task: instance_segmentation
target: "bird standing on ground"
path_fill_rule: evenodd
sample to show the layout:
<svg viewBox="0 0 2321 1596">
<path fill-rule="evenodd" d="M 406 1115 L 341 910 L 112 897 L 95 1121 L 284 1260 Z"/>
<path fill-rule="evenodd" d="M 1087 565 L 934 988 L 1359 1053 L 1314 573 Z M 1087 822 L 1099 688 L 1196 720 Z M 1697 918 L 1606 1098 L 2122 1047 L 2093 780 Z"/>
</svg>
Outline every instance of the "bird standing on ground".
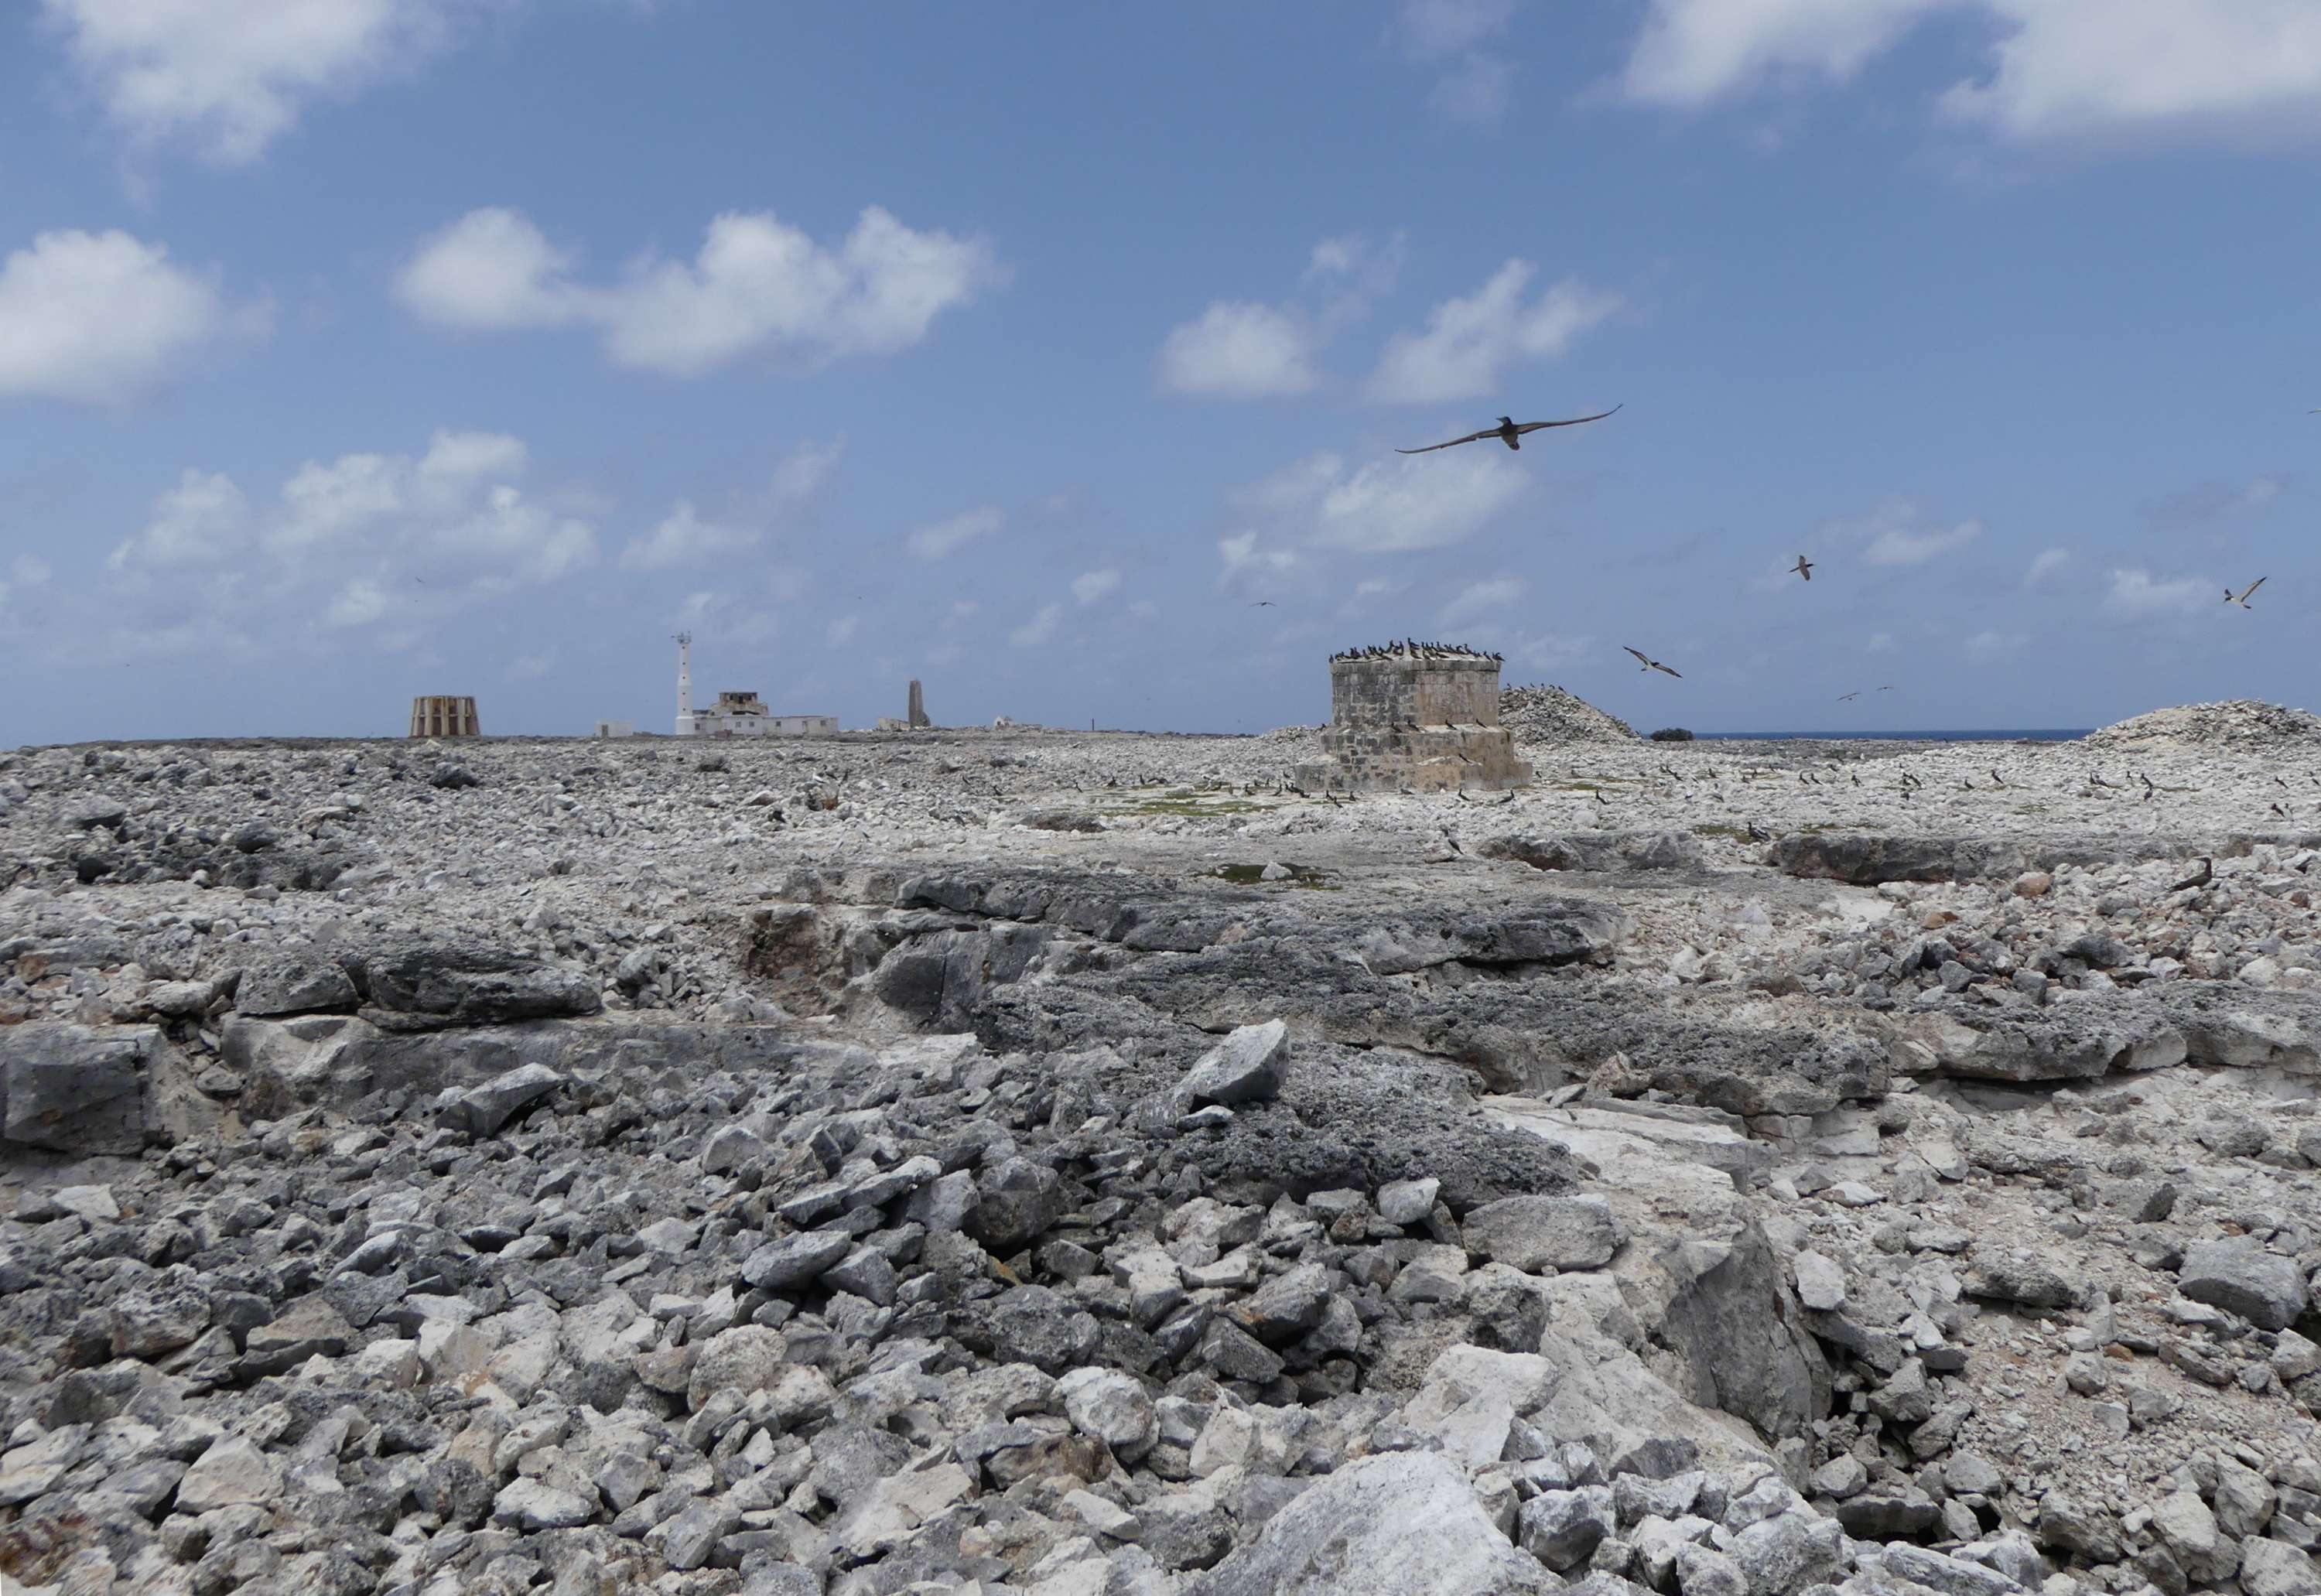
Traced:
<svg viewBox="0 0 2321 1596">
<path fill-rule="evenodd" d="M 2246 600 L 2268 579 L 2261 577 L 2236 595 L 2229 588 L 2225 590 L 2225 602 L 2246 609 L 2251 608 Z"/>
<path fill-rule="evenodd" d="M 1499 417 L 1499 426 L 1483 430 L 1444 442 L 1412 450 L 1395 450 L 1398 453 L 1414 454 L 1436 451 L 1490 438 L 1501 440 L 1511 450 L 1520 450 L 1520 435 L 1538 430 L 1579 424 L 1607 417 L 1623 406 L 1616 406 L 1614 410 L 1592 415 L 1563 420 L 1517 424 L 1507 416 Z"/>
<path fill-rule="evenodd" d="M 1810 581 L 1813 564 L 1801 553 L 1798 558 L 1795 567 L 1789 568 L 1806 580 Z"/>
<path fill-rule="evenodd" d="M 2199 861 L 2199 868 L 2194 874 L 2171 886 L 2168 890 L 2171 892 L 2189 889 L 2205 888 L 2214 880 L 2212 859 L 2208 856 L 2202 856 Z"/>
<path fill-rule="evenodd" d="M 1624 645 L 1625 649 L 1642 662 L 1642 669 L 1646 671 L 1658 670 L 1681 679 L 1680 673 L 1661 662 L 1652 659 L 1642 652 Z"/>
</svg>

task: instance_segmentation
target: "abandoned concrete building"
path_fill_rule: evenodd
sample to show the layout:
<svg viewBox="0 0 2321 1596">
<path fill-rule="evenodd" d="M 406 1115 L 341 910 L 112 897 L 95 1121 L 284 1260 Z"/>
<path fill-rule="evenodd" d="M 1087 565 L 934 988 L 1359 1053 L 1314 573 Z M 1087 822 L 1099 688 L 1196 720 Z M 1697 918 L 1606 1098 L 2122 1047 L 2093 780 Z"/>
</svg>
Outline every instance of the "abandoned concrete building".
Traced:
<svg viewBox="0 0 2321 1596">
<path fill-rule="evenodd" d="M 1516 760 L 1512 735 L 1498 724 L 1501 657 L 1461 646 L 1406 641 L 1380 647 L 1348 651 L 1331 659 L 1333 716 L 1324 737 L 1324 755 L 1296 768 L 1295 781 L 1306 790 L 1370 791 L 1499 789 L 1529 784 L 1533 768 Z"/>
<path fill-rule="evenodd" d="M 840 729 L 835 716 L 806 715 L 772 716 L 755 691 L 721 691 L 715 704 L 694 713 L 695 735 L 707 737 L 806 736 L 833 734 Z"/>
<path fill-rule="evenodd" d="M 408 735 L 414 738 L 475 737 L 482 735 L 473 697 L 446 696 L 422 696 L 413 698 Z"/>
<path fill-rule="evenodd" d="M 798 737 L 836 734 L 840 729 L 836 716 L 803 715 L 773 716 L 755 691 L 721 691 L 715 705 L 697 712 L 693 707 L 689 661 L 690 634 L 679 634 L 676 640 L 679 646 L 676 734 L 679 737 Z"/>
</svg>

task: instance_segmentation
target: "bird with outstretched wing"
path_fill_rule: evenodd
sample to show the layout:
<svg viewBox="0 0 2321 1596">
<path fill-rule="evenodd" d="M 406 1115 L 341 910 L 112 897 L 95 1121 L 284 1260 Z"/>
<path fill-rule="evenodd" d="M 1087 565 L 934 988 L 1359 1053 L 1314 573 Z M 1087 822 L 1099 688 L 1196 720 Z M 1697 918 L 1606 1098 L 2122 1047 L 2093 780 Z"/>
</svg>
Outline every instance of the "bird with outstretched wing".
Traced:
<svg viewBox="0 0 2321 1596">
<path fill-rule="evenodd" d="M 1441 443 L 1411 450 L 1395 450 L 1397 453 L 1411 454 L 1433 451 L 1487 439 L 1498 439 L 1511 450 L 1520 450 L 1520 435 L 1542 429 L 1574 425 L 1606 418 L 1624 406 L 1616 406 L 1613 410 L 1592 415 L 1563 420 L 1516 424 L 1508 415 L 1500 417 L 1498 425 Z"/>
<path fill-rule="evenodd" d="M 2268 579 L 2262 577 L 2236 594 L 2227 588 L 2225 592 L 2225 602 L 2246 609 L 2251 608 L 2246 599 Z"/>
<path fill-rule="evenodd" d="M 1791 570 L 1806 580 L 1810 581 L 1813 564 L 1801 553 Z"/>
<path fill-rule="evenodd" d="M 1623 645 L 1625 649 L 1642 662 L 1642 669 L 1646 671 L 1657 670 L 1681 679 L 1681 674 L 1670 667 L 1651 658 L 1640 651 Z"/>
</svg>

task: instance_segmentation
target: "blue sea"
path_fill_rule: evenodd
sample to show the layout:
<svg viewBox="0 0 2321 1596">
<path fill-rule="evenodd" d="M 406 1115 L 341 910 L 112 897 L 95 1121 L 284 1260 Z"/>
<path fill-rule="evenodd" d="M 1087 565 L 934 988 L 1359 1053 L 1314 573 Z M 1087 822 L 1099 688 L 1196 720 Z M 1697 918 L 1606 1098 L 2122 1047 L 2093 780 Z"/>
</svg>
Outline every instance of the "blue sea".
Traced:
<svg viewBox="0 0 2321 1596">
<path fill-rule="evenodd" d="M 2045 743 L 2075 741 L 2088 734 L 2092 728 L 2064 729 L 1873 731 L 1696 732 L 1696 741 L 1748 741 L 1830 740 L 1957 743 L 2029 741 Z"/>
</svg>

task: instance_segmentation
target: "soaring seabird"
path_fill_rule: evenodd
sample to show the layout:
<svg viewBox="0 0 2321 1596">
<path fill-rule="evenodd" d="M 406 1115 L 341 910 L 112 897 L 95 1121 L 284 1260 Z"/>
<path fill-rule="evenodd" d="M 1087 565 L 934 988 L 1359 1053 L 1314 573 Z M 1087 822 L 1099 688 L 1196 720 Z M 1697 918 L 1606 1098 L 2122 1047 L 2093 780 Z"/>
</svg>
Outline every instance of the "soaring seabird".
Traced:
<svg viewBox="0 0 2321 1596">
<path fill-rule="evenodd" d="M 2225 592 L 2225 601 L 2229 605 L 2236 605 L 2244 609 L 2251 608 L 2246 600 L 2268 579 L 2261 577 L 2236 595 L 2227 588 Z"/>
<path fill-rule="evenodd" d="M 1510 450 L 1518 450 L 1520 435 L 1542 429 L 1574 425 L 1606 418 L 1623 406 L 1616 406 L 1614 410 L 1593 415 L 1565 420 L 1517 424 L 1505 415 L 1499 418 L 1499 425 L 1444 442 L 1413 450 L 1396 450 L 1398 453 L 1410 454 L 1432 451 L 1489 438 L 1496 438 L 1505 442 Z"/>
<path fill-rule="evenodd" d="M 1796 565 L 1791 569 L 1807 581 L 1810 581 L 1813 564 L 1801 553 L 1798 558 Z"/>
<path fill-rule="evenodd" d="M 1643 670 L 1658 670 L 1681 679 L 1680 673 L 1648 656 L 1640 651 L 1624 645 L 1625 650 L 1640 661 Z"/>
</svg>

